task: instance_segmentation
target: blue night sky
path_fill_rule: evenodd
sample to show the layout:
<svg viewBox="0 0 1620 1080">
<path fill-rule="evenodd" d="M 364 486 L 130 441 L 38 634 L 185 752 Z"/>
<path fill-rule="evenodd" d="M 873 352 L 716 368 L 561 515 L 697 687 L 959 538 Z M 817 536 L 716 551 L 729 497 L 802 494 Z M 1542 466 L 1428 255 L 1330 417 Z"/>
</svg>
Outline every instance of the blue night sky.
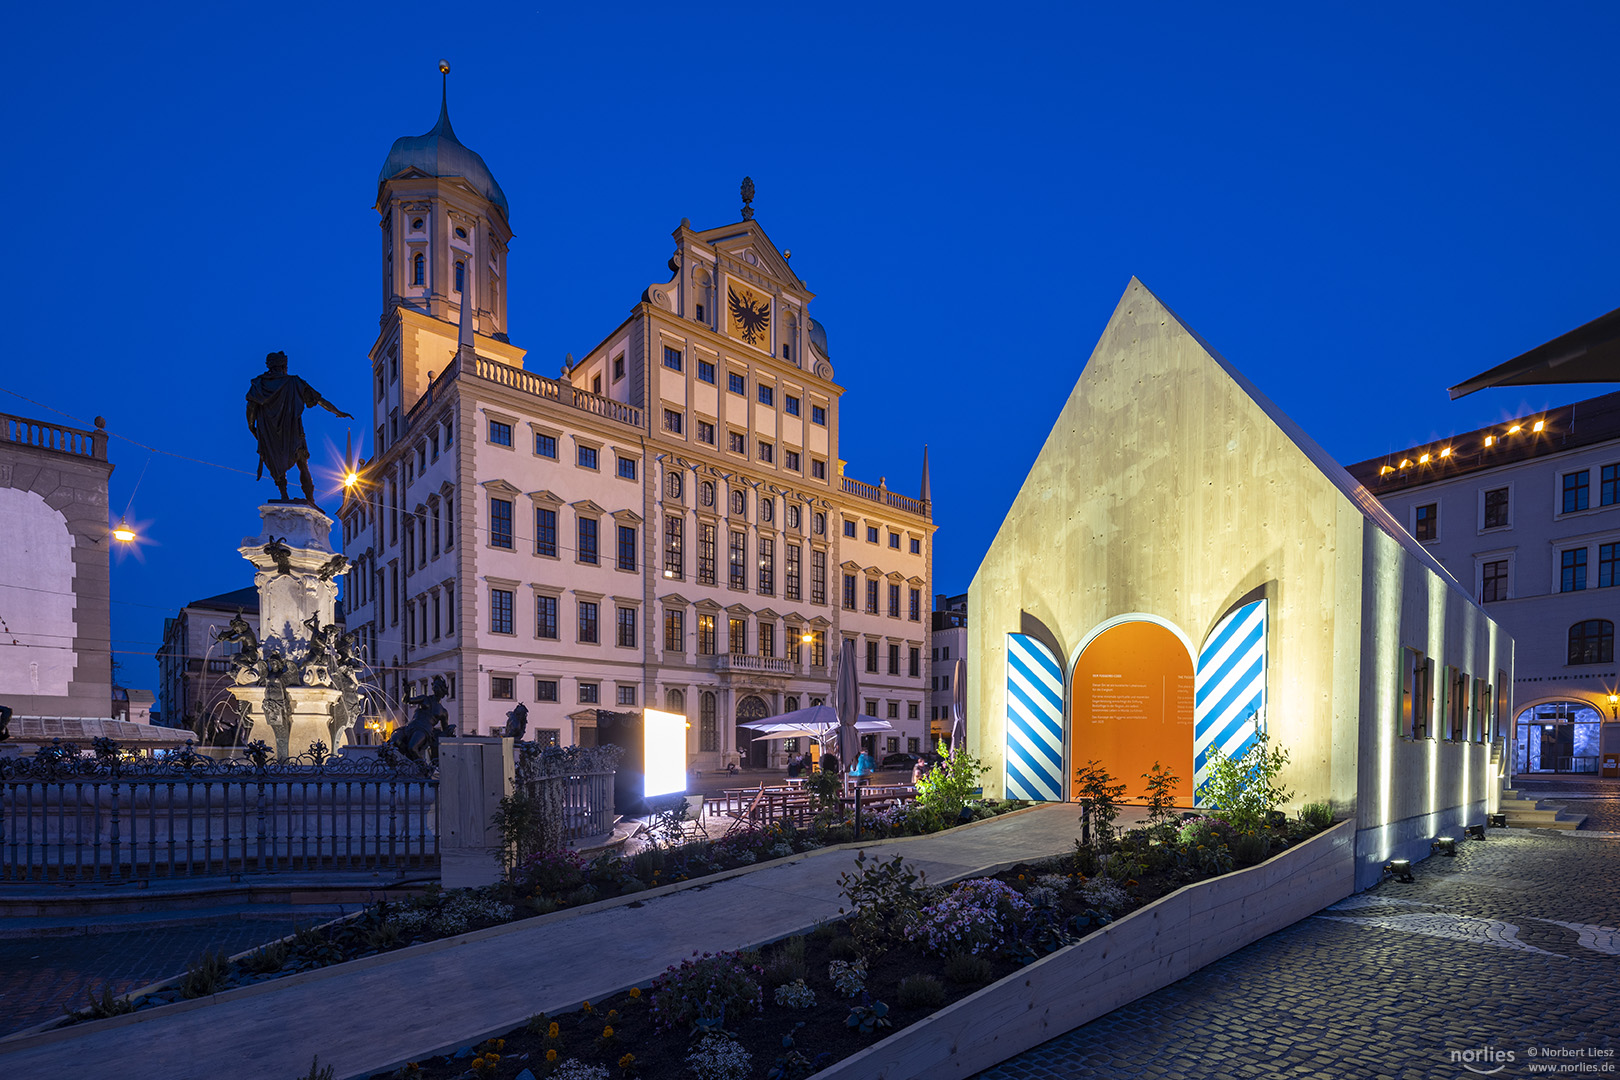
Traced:
<svg viewBox="0 0 1620 1080">
<path fill-rule="evenodd" d="M 756 179 L 758 219 L 815 292 L 844 395 L 843 453 L 851 476 L 915 493 L 923 443 L 931 444 L 937 525 L 936 590 L 962 592 L 1131 274 L 1139 277 L 1343 463 L 1596 393 L 1585 387 L 1490 391 L 1451 404 L 1444 388 L 1620 305 L 1620 213 L 1612 49 L 1620 13 L 1613 5 L 1409 5 L 1380 19 L 1342 5 L 1277 5 L 1237 14 L 1209 5 L 989 7 L 973 5 L 818 7 L 671 5 L 634 17 L 624 5 L 512 11 L 403 4 L 337 10 L 34 5 L 9 16 L 6 198 L 14 246 L 0 273 L 14 315 L 0 364 L 0 386 L 154 447 L 252 471 L 241 394 L 273 348 L 366 429 L 369 349 L 380 312 L 375 176 L 394 137 L 428 130 L 438 114 L 438 57 L 451 60 L 450 109 L 458 135 L 486 158 L 512 204 L 511 336 L 543 375 L 605 336 L 664 268 L 681 217 L 702 228 L 737 220 L 741 176 Z M 271 484 L 113 440 L 112 510 L 142 522 L 147 544 L 114 564 L 113 639 L 128 685 L 154 687 L 162 618 L 189 600 L 249 584 L 249 568 L 234 551 Z M 310 440 L 342 446 L 347 423 L 314 411 Z M 43 408 L 0 393 L 0 410 L 51 419 Z"/>
</svg>

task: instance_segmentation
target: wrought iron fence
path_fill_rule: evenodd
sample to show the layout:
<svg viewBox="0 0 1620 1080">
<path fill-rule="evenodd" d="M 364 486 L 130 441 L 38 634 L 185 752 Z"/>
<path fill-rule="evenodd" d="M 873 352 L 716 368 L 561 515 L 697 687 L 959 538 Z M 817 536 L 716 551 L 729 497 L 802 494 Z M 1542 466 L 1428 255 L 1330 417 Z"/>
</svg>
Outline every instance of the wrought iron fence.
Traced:
<svg viewBox="0 0 1620 1080">
<path fill-rule="evenodd" d="M 560 817 L 561 824 L 559 839 L 564 842 L 576 841 L 603 836 L 612 831 L 614 815 L 613 787 L 615 772 L 609 771 L 548 776 L 521 780 L 527 794 L 543 808 L 542 813 L 554 820 Z"/>
<path fill-rule="evenodd" d="M 108 881 L 299 870 L 404 870 L 438 866 L 437 777 L 416 763 L 379 757 L 360 760 L 326 757 L 323 746 L 302 758 L 276 763 L 259 743 L 243 759 L 215 760 L 187 749 L 160 759 L 131 757 L 104 738 L 86 755 L 70 744 L 44 748 L 31 758 L 0 759 L 0 881 Z"/>
</svg>

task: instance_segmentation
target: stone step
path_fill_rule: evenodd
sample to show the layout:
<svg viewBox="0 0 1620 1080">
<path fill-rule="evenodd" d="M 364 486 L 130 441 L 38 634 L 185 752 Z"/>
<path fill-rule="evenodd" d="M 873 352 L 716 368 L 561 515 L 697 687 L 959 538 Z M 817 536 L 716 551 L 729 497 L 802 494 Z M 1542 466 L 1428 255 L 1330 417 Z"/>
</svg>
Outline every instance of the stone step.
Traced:
<svg viewBox="0 0 1620 1080">
<path fill-rule="evenodd" d="M 1501 811 L 1506 815 L 1508 827 L 1568 830 L 1577 829 L 1586 820 L 1586 815 L 1571 815 L 1556 807 L 1543 808 L 1538 805 L 1521 807 L 1504 804 Z"/>
</svg>

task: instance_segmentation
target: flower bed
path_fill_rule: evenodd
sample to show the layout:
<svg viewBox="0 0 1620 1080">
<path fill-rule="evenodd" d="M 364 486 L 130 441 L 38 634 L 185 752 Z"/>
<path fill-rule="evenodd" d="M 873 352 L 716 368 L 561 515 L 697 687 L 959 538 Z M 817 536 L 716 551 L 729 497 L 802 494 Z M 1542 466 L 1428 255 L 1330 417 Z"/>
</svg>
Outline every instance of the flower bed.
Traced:
<svg viewBox="0 0 1620 1080">
<path fill-rule="evenodd" d="M 848 919 L 752 952 L 696 956 L 663 974 L 651 987 L 629 991 L 563 1016 L 539 1016 L 499 1040 L 407 1066 L 393 1075 L 441 1080 L 476 1076 L 602 1077 L 799 1080 L 877 1045 L 886 1036 L 1079 941 L 1168 893 L 1285 851 L 1330 826 L 1331 819 L 1318 811 L 1306 819 L 1239 833 L 1208 818 L 1134 831 L 1100 846 L 1077 845 L 1075 853 L 934 890 L 900 858 L 868 859 L 863 851 L 841 881 Z"/>
</svg>

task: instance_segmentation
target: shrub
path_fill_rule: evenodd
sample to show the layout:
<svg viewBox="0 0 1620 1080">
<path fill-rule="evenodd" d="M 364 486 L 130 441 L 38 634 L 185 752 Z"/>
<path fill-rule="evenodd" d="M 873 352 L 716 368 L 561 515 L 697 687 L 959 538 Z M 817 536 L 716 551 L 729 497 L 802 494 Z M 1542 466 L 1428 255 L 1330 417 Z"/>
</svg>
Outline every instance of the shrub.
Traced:
<svg viewBox="0 0 1620 1080">
<path fill-rule="evenodd" d="M 816 1002 L 815 994 L 808 986 L 804 979 L 800 978 L 776 987 L 773 997 L 776 1004 L 787 1008 L 798 1009 L 812 1008 Z"/>
<path fill-rule="evenodd" d="M 1301 808 L 1298 814 L 1300 821 L 1312 829 L 1319 831 L 1328 828 L 1333 822 L 1333 811 L 1331 805 L 1325 802 L 1316 802 L 1307 804 Z"/>
<path fill-rule="evenodd" d="M 751 1056 L 741 1044 L 727 1036 L 710 1034 L 703 1037 L 696 1050 L 686 1057 L 687 1064 L 700 1080 L 742 1080 L 749 1075 L 751 1068 Z"/>
<path fill-rule="evenodd" d="M 983 985 L 991 981 L 994 972 L 988 958 L 974 954 L 958 953 L 947 958 L 944 965 L 944 976 L 950 981 L 957 984 L 970 986 Z"/>
<path fill-rule="evenodd" d="M 514 876 L 514 885 L 522 891 L 559 897 L 579 887 L 585 880 L 586 863 L 577 853 L 567 850 L 537 853 L 522 864 Z"/>
<path fill-rule="evenodd" d="M 763 990 L 758 980 L 760 969 L 745 964 L 737 953 L 706 953 L 668 969 L 653 984 L 650 1009 L 656 1029 L 665 1030 L 692 1026 L 699 1020 L 717 1020 L 749 1011 L 760 1012 L 763 1004 Z"/>
<path fill-rule="evenodd" d="M 869 862 L 862 850 L 857 854 L 855 871 L 841 873 L 838 882 L 841 894 L 849 902 L 851 935 L 862 951 L 880 953 L 891 944 L 905 939 L 921 908 L 926 888 L 925 875 L 909 867 L 898 854 L 889 860 L 874 859 Z"/>
<path fill-rule="evenodd" d="M 982 775 L 990 769 L 965 747 L 954 748 L 947 757 L 917 782 L 917 804 L 925 810 L 931 811 L 947 821 L 953 821 L 960 813 L 964 805 L 980 785 Z"/>
<path fill-rule="evenodd" d="M 764 965 L 764 981 L 767 986 L 776 987 L 795 981 L 804 981 L 808 976 L 808 968 L 805 957 L 806 951 L 806 939 L 799 935 L 782 942 L 772 953 Z"/>
<path fill-rule="evenodd" d="M 995 879 L 968 879 L 958 884 L 939 900 L 922 909 L 920 917 L 908 931 L 908 939 L 922 942 L 926 950 L 939 954 L 963 951 L 973 954 L 999 945 L 1016 925 L 1030 918 L 1030 904 L 1011 887 Z"/>
<path fill-rule="evenodd" d="M 1120 800 L 1125 796 L 1126 784 L 1115 782 L 1111 773 L 1097 761 L 1093 760 L 1076 770 L 1077 789 L 1082 809 L 1082 841 L 1087 844 L 1094 843 L 1099 850 L 1108 850 L 1114 838 L 1113 823 L 1118 816 Z"/>
<path fill-rule="evenodd" d="M 335 1080 L 335 1066 L 320 1067 L 317 1054 L 312 1059 L 311 1069 L 305 1077 L 299 1078 L 299 1080 Z"/>
<path fill-rule="evenodd" d="M 1266 824 L 1267 813 L 1291 798 L 1293 794 L 1276 781 L 1289 759 L 1287 751 L 1280 747 L 1272 747 L 1267 732 L 1258 731 L 1257 736 L 1239 758 L 1229 758 L 1217 748 L 1211 747 L 1207 761 L 1206 780 L 1199 790 L 1202 801 L 1240 831 L 1257 831 Z"/>
<path fill-rule="evenodd" d="M 230 962 L 223 950 L 206 952 L 181 978 L 179 987 L 182 998 L 191 999 L 212 995 L 223 989 L 230 972 Z"/>
<path fill-rule="evenodd" d="M 853 960 L 861 956 L 860 950 L 853 938 L 846 936 L 839 936 L 831 939 L 827 944 L 829 956 L 834 959 Z"/>
<path fill-rule="evenodd" d="M 135 1003 L 127 997 L 115 994 L 110 984 L 104 984 L 99 994 L 92 992 L 88 995 L 87 1007 L 85 1011 L 90 1019 L 101 1019 L 126 1014 L 135 1010 Z M 67 1009 L 68 1016 L 75 1015 L 72 1009 Z"/>
<path fill-rule="evenodd" d="M 1235 838 L 1231 850 L 1233 859 L 1240 865 L 1253 865 L 1265 860 L 1270 855 L 1270 838 L 1265 832 L 1239 831 Z"/>
<path fill-rule="evenodd" d="M 1189 820 L 1182 825 L 1179 834 L 1180 843 L 1191 846 L 1206 845 L 1229 847 L 1236 836 L 1236 830 L 1226 822 L 1217 818 L 1203 817 Z"/>
<path fill-rule="evenodd" d="M 1177 812 L 1174 806 L 1174 789 L 1181 779 L 1163 767 L 1156 761 L 1150 771 L 1141 775 L 1146 782 L 1145 800 L 1148 811 L 1149 833 L 1156 838 L 1163 840 L 1172 837 L 1175 833 Z"/>
<path fill-rule="evenodd" d="M 855 997 L 864 990 L 867 973 L 866 960 L 863 958 L 848 962 L 837 960 L 829 962 L 828 977 L 838 992 L 845 997 Z"/>
<path fill-rule="evenodd" d="M 245 970 L 253 974 L 273 974 L 281 970 L 288 960 L 290 953 L 290 945 L 284 941 L 277 941 L 265 945 L 244 957 L 241 963 Z"/>
<path fill-rule="evenodd" d="M 932 975 L 914 975 L 904 978 L 899 984 L 897 998 L 900 1005 L 906 1008 L 934 1010 L 944 1004 L 946 995 L 944 985 Z"/>
</svg>

